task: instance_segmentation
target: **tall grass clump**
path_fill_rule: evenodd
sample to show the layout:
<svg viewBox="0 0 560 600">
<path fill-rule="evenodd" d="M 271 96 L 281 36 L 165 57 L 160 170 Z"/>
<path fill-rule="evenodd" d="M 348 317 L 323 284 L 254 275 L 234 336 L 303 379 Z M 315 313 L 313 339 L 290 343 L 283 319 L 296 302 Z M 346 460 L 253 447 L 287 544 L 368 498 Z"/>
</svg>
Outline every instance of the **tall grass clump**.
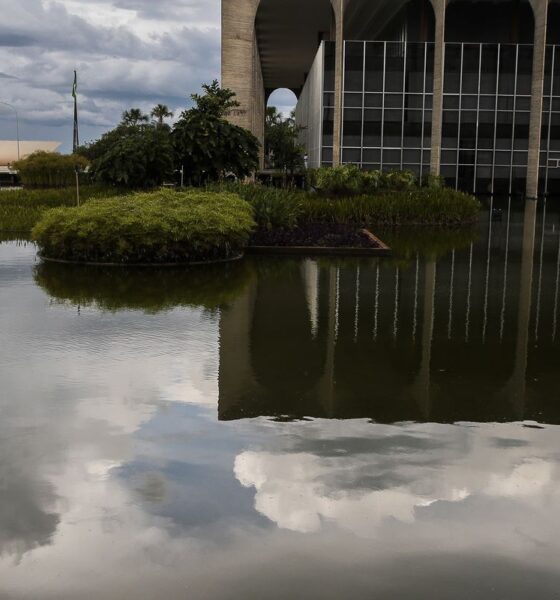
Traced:
<svg viewBox="0 0 560 600">
<path fill-rule="evenodd" d="M 304 211 L 304 203 L 307 196 L 303 191 L 268 187 L 258 184 L 228 183 L 230 184 L 217 184 L 209 189 L 229 191 L 236 194 L 249 203 L 253 209 L 254 218 L 259 230 L 265 231 L 279 228 L 290 229 L 296 227 Z"/>
<path fill-rule="evenodd" d="M 89 164 L 88 160 L 82 156 L 78 155 L 63 155 L 55 152 L 37 151 L 25 158 L 15 162 L 14 167 L 17 171 L 20 179 L 25 186 L 37 188 L 57 188 L 69 186 L 75 181 L 76 173 L 85 170 Z"/>
<path fill-rule="evenodd" d="M 473 196 L 447 188 L 418 188 L 408 191 L 387 192 L 367 196 L 363 195 L 350 198 L 325 198 L 308 196 L 304 204 L 304 209 L 299 223 L 325 222 L 350 224 L 395 226 L 406 225 L 456 225 L 472 223 L 477 220 L 481 205 Z"/>
<path fill-rule="evenodd" d="M 128 264 L 142 264 L 185 263 L 233 258 L 242 252 L 255 225 L 250 205 L 234 194 L 195 191 L 181 192 L 162 190 L 156 192 L 134 194 L 129 196 L 90 201 L 78 208 L 56 208 L 47 212 L 32 231 L 32 238 L 38 245 L 44 257 L 71 261 Z"/>
<path fill-rule="evenodd" d="M 436 185 L 429 187 L 416 187 L 400 189 L 400 183 L 393 189 L 354 196 L 338 196 L 326 197 L 320 194 L 300 191 L 271 188 L 253 184 L 236 184 L 227 187 L 244 199 L 253 207 L 259 231 L 266 231 L 274 229 L 291 229 L 321 223 L 329 223 L 338 225 L 381 226 L 421 225 L 450 226 L 469 224 L 477 221 L 481 207 L 479 201 L 469 194 Z"/>
<path fill-rule="evenodd" d="M 56 207 L 68 207 L 76 205 L 76 187 L 67 188 L 6 190 L 0 192 L 0 231 L 5 231 L 24 233 L 29 233 L 34 226 L 40 219 L 46 210 Z M 88 185 L 81 188 L 80 193 L 81 203 L 97 198 L 104 198 L 116 195 L 122 195 L 122 189 Z"/>
</svg>

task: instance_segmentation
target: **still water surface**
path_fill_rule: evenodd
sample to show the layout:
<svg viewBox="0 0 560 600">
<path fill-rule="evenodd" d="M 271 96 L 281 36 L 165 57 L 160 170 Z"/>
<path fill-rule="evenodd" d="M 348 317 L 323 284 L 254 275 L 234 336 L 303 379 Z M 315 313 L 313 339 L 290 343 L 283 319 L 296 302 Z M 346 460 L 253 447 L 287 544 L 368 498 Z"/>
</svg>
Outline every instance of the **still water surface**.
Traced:
<svg viewBox="0 0 560 600">
<path fill-rule="evenodd" d="M 451 235 L 387 234 L 397 253 L 393 259 L 247 259 L 238 265 L 193 271 L 116 271 L 39 264 L 32 245 L 7 241 L 0 246 L 0 599 L 145 599 L 381 598 L 385 599 L 560 598 L 560 331 L 559 327 L 560 225 L 558 212 L 530 209 L 504 213 L 501 221 L 484 220 L 479 231 Z"/>
</svg>

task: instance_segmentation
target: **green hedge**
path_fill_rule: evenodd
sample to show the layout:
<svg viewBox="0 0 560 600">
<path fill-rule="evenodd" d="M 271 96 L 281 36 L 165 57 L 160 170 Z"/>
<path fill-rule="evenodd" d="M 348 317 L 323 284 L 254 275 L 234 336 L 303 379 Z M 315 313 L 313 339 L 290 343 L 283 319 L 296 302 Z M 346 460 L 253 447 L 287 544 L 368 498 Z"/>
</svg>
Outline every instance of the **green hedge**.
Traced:
<svg viewBox="0 0 560 600">
<path fill-rule="evenodd" d="M 21 181 L 25 186 L 45 188 L 56 188 L 65 187 L 71 185 L 75 182 L 76 170 L 81 171 L 85 170 L 89 166 L 89 161 L 82 156 L 76 155 L 64 155 L 54 152 L 37 151 L 25 158 L 14 163 L 14 168 L 18 171 L 18 175 Z"/>
<path fill-rule="evenodd" d="M 472 223 L 477 220 L 481 207 L 479 201 L 467 194 L 447 188 L 418 188 L 410 190 L 380 193 L 375 195 L 361 196 L 343 199 L 327 199 L 319 197 L 307 197 L 303 204 L 303 210 L 299 221 L 312 222 L 353 223 L 363 225 L 383 225 L 387 226 L 414 225 L 456 225 Z"/>
<path fill-rule="evenodd" d="M 58 208 L 48 211 L 32 231 L 32 237 L 45 257 L 75 261 L 130 264 L 139 263 L 182 263 L 231 258 L 239 254 L 246 245 L 254 224 L 251 207 L 236 195 L 227 193 L 211 193 L 198 191 L 180 192 L 162 190 L 157 192 L 136 194 L 101 200 L 93 200 L 77 208 Z"/>
<path fill-rule="evenodd" d="M 76 206 L 76 187 L 56 189 L 36 189 L 6 190 L 0 191 L 0 231 L 5 231 L 28 233 L 40 219 L 47 209 L 64 206 Z M 102 198 L 122 194 L 123 192 L 117 188 L 112 188 L 88 185 L 81 188 L 80 193 L 81 203 L 96 198 Z"/>
<path fill-rule="evenodd" d="M 470 195 L 452 189 L 436 187 L 426 188 L 415 188 L 398 191 L 389 191 L 351 197 L 326 197 L 301 191 L 268 188 L 260 185 L 249 185 L 237 184 L 226 188 L 243 197 L 253 208 L 256 221 L 260 230 L 269 230 L 277 228 L 288 228 L 320 222 L 330 222 L 340 224 L 373 225 L 393 226 L 398 225 L 460 225 L 476 222 L 481 208 L 480 202 Z"/>
<path fill-rule="evenodd" d="M 363 194 L 370 194 L 385 191 L 398 191 L 411 190 L 418 187 L 416 176 L 411 172 L 405 170 L 401 171 L 363 170 L 353 164 L 346 164 L 335 167 L 324 167 L 310 171 L 310 184 L 323 195 L 330 196 L 351 196 Z M 433 179 L 427 179 L 430 185 L 434 184 Z"/>
</svg>

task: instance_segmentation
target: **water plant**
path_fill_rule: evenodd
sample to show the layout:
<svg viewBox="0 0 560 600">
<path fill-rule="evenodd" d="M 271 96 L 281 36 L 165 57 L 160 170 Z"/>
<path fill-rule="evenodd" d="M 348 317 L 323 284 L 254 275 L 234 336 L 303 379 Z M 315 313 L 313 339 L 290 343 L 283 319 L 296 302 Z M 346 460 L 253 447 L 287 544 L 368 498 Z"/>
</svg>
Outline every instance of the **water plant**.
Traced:
<svg viewBox="0 0 560 600">
<path fill-rule="evenodd" d="M 28 189 L 0 191 L 0 231 L 9 232 L 29 233 L 33 227 L 40 219 L 46 210 L 56 207 L 68 207 L 76 205 L 76 190 L 74 186 L 65 188 Z M 123 190 L 118 188 L 88 185 L 81 188 L 80 197 L 82 202 L 97 198 L 104 198 L 124 194 Z"/>
<path fill-rule="evenodd" d="M 32 232 L 32 237 L 45 257 L 74 261 L 127 264 L 144 263 L 185 263 L 233 258 L 242 252 L 255 225 L 250 205 L 234 194 L 205 192 L 195 190 L 184 192 L 161 190 L 156 192 L 133 194 L 128 196 L 89 201 L 80 207 L 68 208 L 56 208 L 46 212 Z"/>
</svg>

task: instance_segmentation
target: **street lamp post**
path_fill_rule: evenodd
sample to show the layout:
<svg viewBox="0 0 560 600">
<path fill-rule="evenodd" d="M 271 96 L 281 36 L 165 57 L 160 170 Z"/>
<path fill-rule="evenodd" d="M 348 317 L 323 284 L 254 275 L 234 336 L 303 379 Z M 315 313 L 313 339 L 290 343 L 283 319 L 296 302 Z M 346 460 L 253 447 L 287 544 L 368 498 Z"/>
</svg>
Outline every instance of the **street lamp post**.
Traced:
<svg viewBox="0 0 560 600">
<path fill-rule="evenodd" d="M 20 160 L 20 148 L 19 127 L 19 117 L 17 109 L 12 105 L 6 102 L 2 101 L 0 101 L 0 105 L 3 105 L 8 107 L 14 111 L 16 119 L 16 123 L 17 143 L 17 152 L 18 160 Z"/>
</svg>

